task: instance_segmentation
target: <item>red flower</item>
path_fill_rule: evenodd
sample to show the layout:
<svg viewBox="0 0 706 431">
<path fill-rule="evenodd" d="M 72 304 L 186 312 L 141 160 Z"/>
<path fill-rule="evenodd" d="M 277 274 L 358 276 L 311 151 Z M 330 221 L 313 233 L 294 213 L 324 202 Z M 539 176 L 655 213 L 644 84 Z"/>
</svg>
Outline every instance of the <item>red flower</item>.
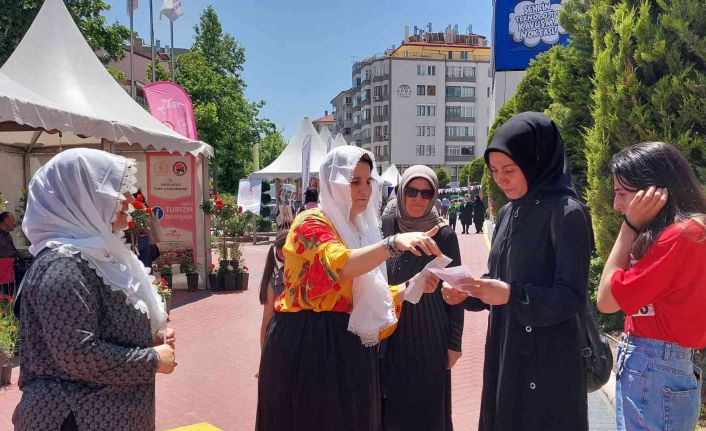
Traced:
<svg viewBox="0 0 706 431">
<path fill-rule="evenodd" d="M 134 201 L 133 204 L 134 209 L 138 210 L 146 208 L 142 202 L 138 201 Z"/>
<path fill-rule="evenodd" d="M 136 223 L 133 221 L 129 221 L 128 224 L 128 228 L 131 229 L 135 229 L 136 227 Z"/>
<path fill-rule="evenodd" d="M 220 210 L 223 206 L 223 202 L 221 201 L 217 201 L 215 205 L 216 208 Z"/>
<path fill-rule="evenodd" d="M 221 200 L 220 199 L 219 195 L 215 194 L 214 196 L 214 200 L 217 201 Z"/>
<path fill-rule="evenodd" d="M 238 212 L 239 214 L 243 212 L 243 210 L 242 206 L 239 206 L 238 208 Z"/>
<path fill-rule="evenodd" d="M 150 215 L 152 214 L 152 209 L 148 207 L 146 209 L 145 207 L 145 212 Z"/>
<path fill-rule="evenodd" d="M 160 278 L 159 283 L 162 284 L 166 285 L 168 284 L 166 280 L 167 279 L 161 278 Z"/>
<path fill-rule="evenodd" d="M 138 193 L 136 198 L 138 202 L 144 202 L 144 196 L 140 193 Z"/>
</svg>

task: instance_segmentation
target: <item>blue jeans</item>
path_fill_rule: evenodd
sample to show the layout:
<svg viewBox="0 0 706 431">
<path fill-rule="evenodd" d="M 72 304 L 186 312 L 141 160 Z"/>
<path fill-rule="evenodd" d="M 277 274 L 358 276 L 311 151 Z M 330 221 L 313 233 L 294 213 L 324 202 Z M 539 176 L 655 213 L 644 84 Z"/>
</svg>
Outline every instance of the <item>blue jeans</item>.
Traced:
<svg viewBox="0 0 706 431">
<path fill-rule="evenodd" d="M 628 336 L 618 345 L 617 360 L 616 413 L 617 430 L 674 431 L 693 431 L 697 424 L 700 409 L 702 380 L 701 370 L 692 363 L 693 350 L 675 344 L 647 338 Z"/>
</svg>

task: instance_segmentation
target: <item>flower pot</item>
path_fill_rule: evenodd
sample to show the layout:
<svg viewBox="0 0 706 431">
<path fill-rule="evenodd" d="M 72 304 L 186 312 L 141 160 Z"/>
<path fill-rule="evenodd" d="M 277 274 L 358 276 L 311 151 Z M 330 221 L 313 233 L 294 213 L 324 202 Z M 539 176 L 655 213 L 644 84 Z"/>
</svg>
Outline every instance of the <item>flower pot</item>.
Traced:
<svg viewBox="0 0 706 431">
<path fill-rule="evenodd" d="M 232 266 L 234 272 L 238 270 L 239 265 L 239 261 L 237 260 L 228 260 L 228 264 L 231 266 Z"/>
<path fill-rule="evenodd" d="M 11 382 L 12 366 L 8 364 L 9 365 L 2 365 L 2 367 L 0 367 L 0 385 L 7 385 L 11 384 Z"/>
<path fill-rule="evenodd" d="M 228 273 L 223 275 L 223 290 L 229 291 L 233 291 L 236 290 L 237 286 L 237 274 L 233 273 Z"/>
<path fill-rule="evenodd" d="M 249 277 L 249 273 L 245 272 L 239 272 L 237 275 L 238 279 L 237 284 L 237 289 L 240 290 L 245 291 L 243 290 L 248 290 Z"/>
<path fill-rule="evenodd" d="M 222 290 L 222 279 L 216 274 L 209 274 L 208 279 L 209 287 L 211 291 L 218 291 Z"/>
<path fill-rule="evenodd" d="M 188 290 L 190 291 L 194 291 L 198 290 L 198 285 L 199 275 L 197 274 L 186 274 Z"/>
<path fill-rule="evenodd" d="M 162 278 L 166 281 L 170 289 L 172 289 L 172 274 L 162 274 L 161 277 Z"/>
</svg>

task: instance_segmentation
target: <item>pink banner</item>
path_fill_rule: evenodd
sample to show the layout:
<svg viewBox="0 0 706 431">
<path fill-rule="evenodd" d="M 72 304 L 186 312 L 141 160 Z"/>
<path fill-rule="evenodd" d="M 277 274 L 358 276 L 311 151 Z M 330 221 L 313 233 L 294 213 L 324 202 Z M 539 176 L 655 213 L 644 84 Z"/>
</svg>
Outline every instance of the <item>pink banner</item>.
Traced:
<svg viewBox="0 0 706 431">
<path fill-rule="evenodd" d="M 166 153 L 146 152 L 147 176 L 147 201 L 153 212 L 160 220 L 162 236 L 159 246 L 162 260 L 180 263 L 195 261 L 198 255 L 196 237 L 195 167 L 193 155 L 171 155 Z"/>
<path fill-rule="evenodd" d="M 152 115 L 161 122 L 182 135 L 193 140 L 197 140 L 197 129 L 191 100 L 188 94 L 182 87 L 175 83 L 168 81 L 159 81 L 153 83 L 145 84 L 144 89 L 145 95 Z"/>
</svg>

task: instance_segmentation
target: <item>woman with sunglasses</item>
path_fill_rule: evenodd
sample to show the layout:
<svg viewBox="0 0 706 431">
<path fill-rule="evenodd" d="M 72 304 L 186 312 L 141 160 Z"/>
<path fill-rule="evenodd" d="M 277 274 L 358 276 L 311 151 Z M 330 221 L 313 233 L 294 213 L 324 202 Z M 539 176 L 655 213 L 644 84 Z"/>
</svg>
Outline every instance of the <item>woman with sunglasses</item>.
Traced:
<svg viewBox="0 0 706 431">
<path fill-rule="evenodd" d="M 439 431 L 452 430 L 451 409 L 451 388 L 450 371 L 460 356 L 464 311 L 462 307 L 449 305 L 443 301 L 440 290 L 435 288 L 440 280 L 430 275 L 424 282 L 431 286 L 417 304 L 406 303 L 395 332 L 381 345 L 381 381 L 383 393 L 383 430 L 392 431 L 435 430 Z M 396 213 L 383 217 L 383 235 L 387 236 L 409 232 L 428 231 L 436 226 L 440 227 L 438 233 L 433 237 L 442 253 L 454 260 L 449 266 L 457 266 L 461 264 L 458 242 L 455 232 L 432 210 L 438 195 L 438 180 L 433 170 L 426 166 L 418 165 L 407 169 L 401 179 Z M 408 252 L 387 261 L 388 280 L 392 284 L 403 284 L 419 273 L 434 256 L 417 256 Z"/>
<path fill-rule="evenodd" d="M 573 189 L 560 134 L 554 122 L 542 113 L 526 112 L 512 117 L 497 129 L 485 153 L 485 160 L 495 181 L 510 201 L 500 209 L 489 258 L 489 273 L 480 279 L 467 279 L 467 291 L 444 286 L 443 292 L 448 303 L 464 302 L 470 311 L 490 310 L 486 343 L 479 431 L 583 431 L 588 429 L 586 386 L 577 315 L 585 305 L 592 240 L 589 216 Z"/>
</svg>

